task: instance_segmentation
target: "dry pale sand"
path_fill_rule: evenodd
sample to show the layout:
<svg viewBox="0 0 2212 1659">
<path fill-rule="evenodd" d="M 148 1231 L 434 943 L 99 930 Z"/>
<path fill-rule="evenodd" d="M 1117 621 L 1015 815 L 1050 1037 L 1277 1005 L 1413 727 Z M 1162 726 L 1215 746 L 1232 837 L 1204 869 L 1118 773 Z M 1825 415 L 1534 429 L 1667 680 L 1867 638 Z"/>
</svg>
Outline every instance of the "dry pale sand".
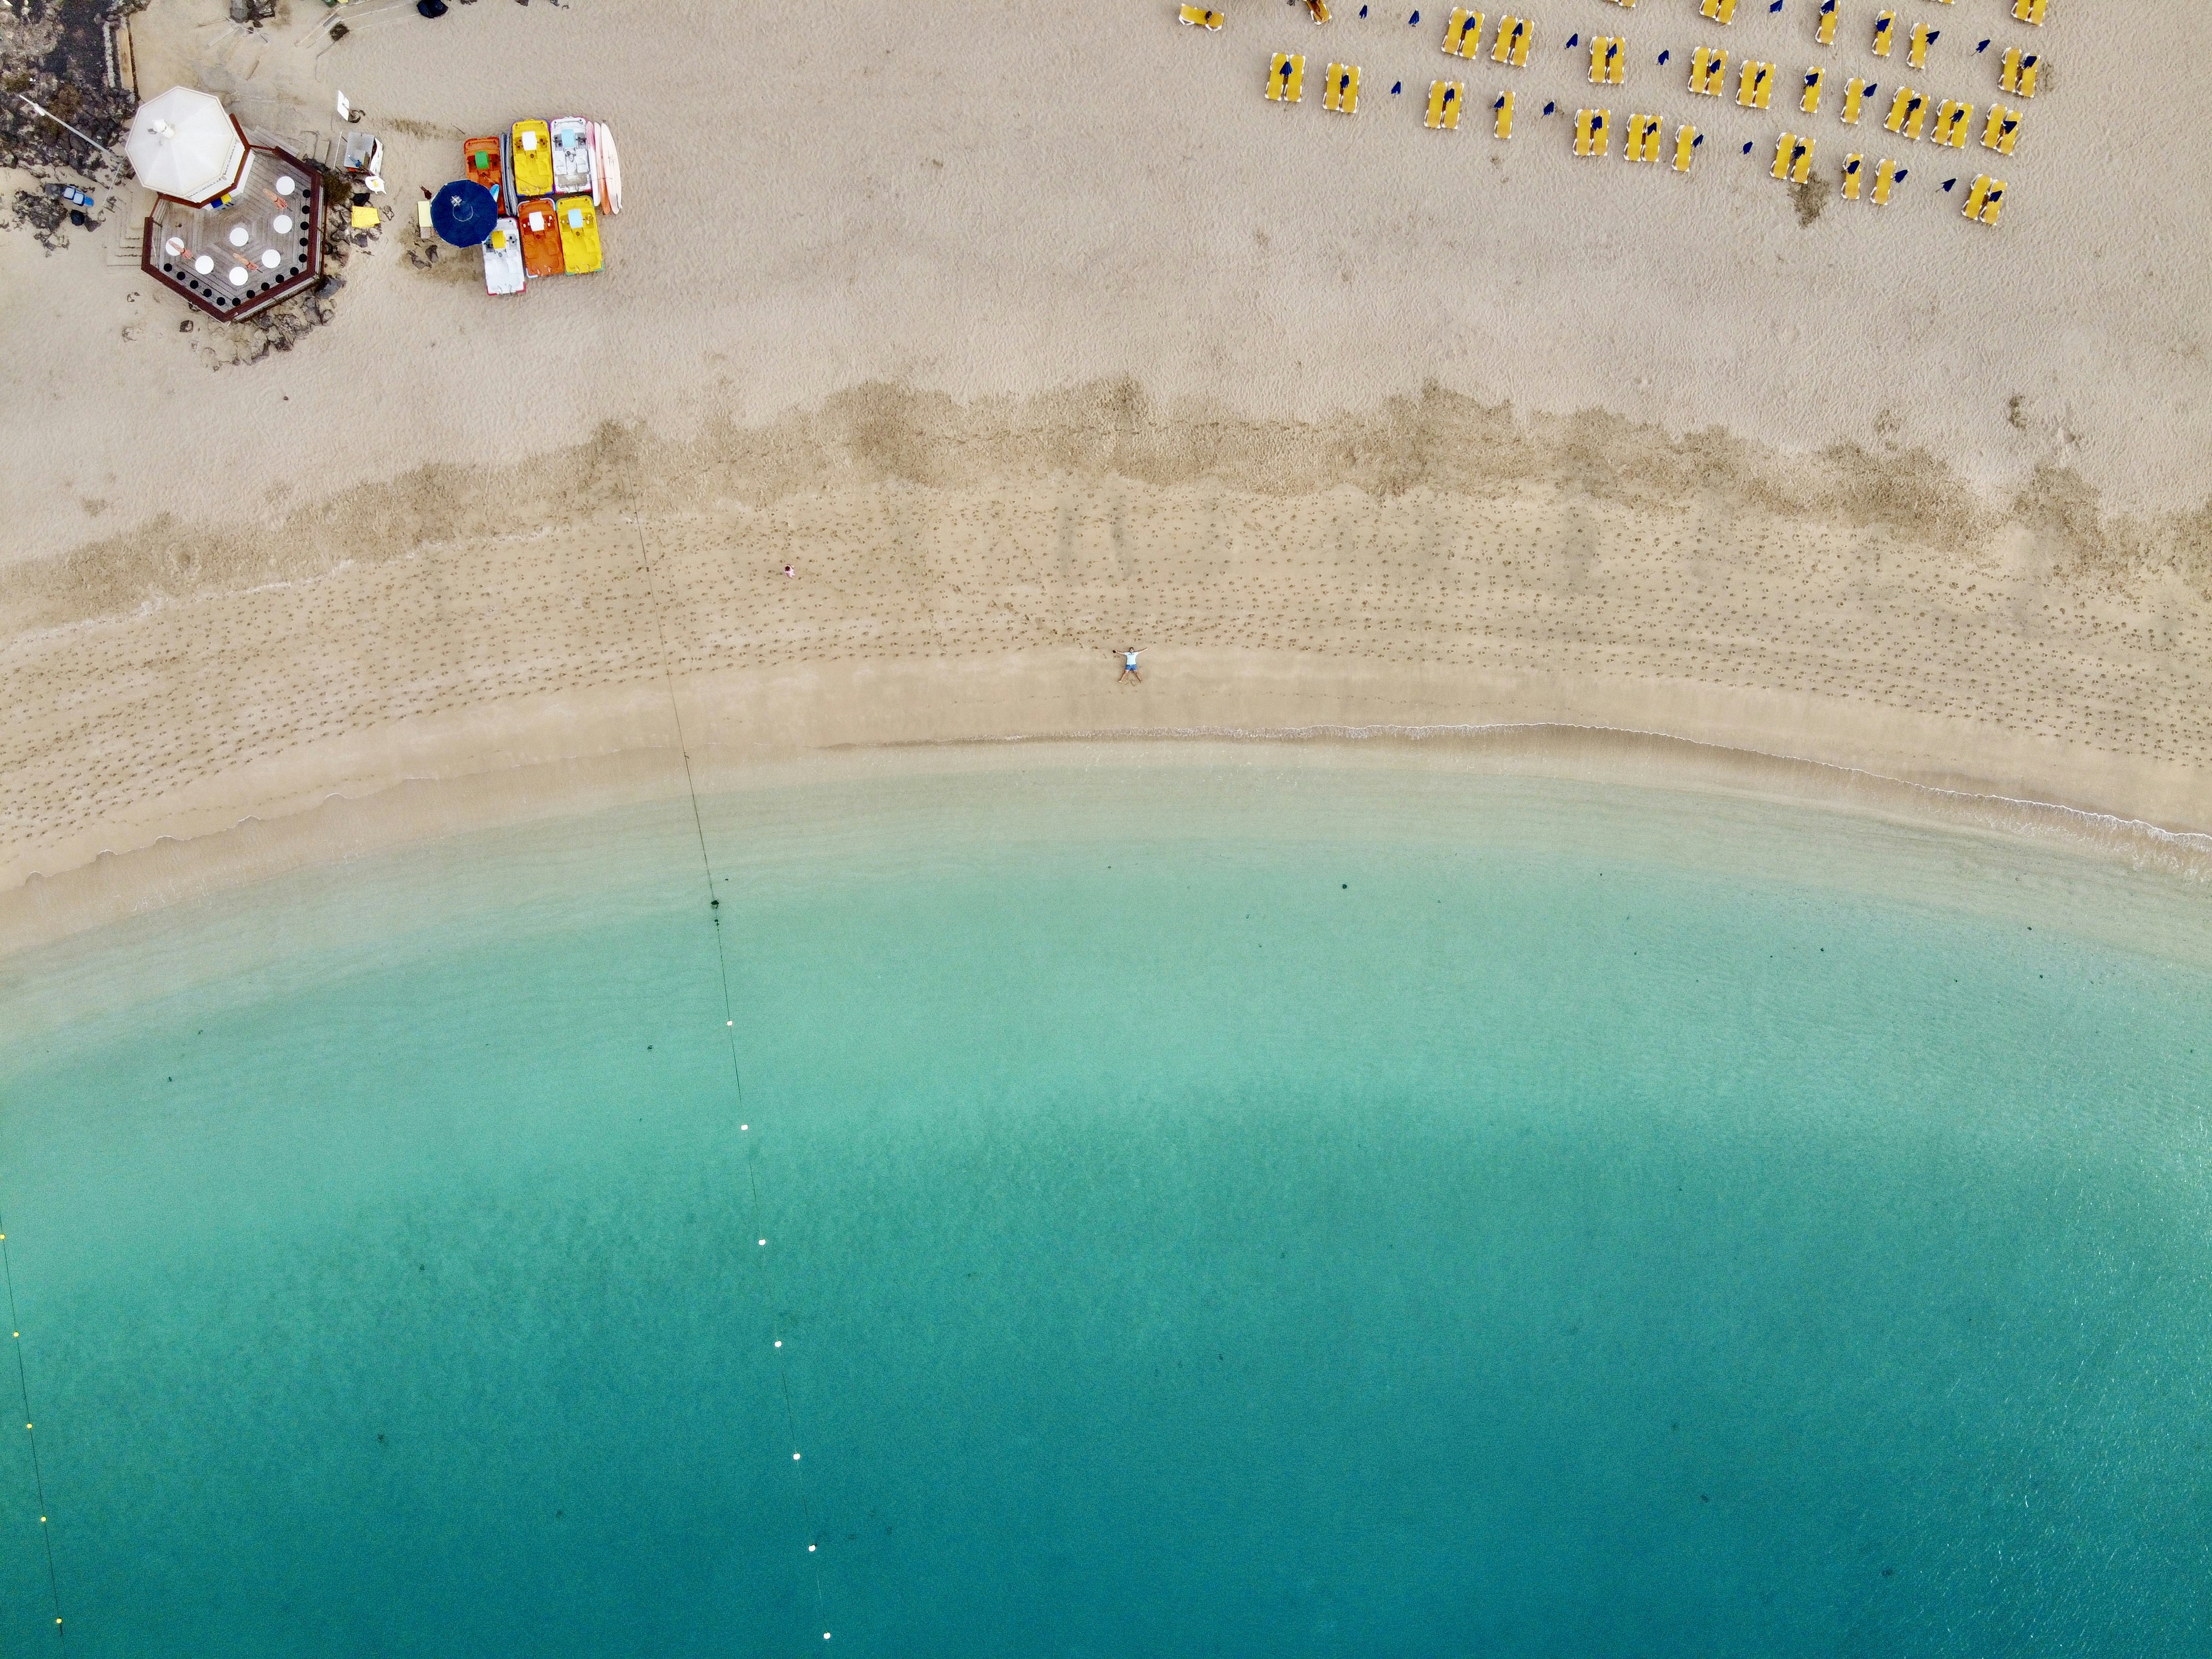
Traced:
<svg viewBox="0 0 2212 1659">
<path fill-rule="evenodd" d="M 1410 100 L 1438 72 L 1441 15 L 1306 25 L 1286 6 L 1242 4 L 1219 36 L 1176 27 L 1170 5 L 744 8 L 660 0 L 459 7 L 437 25 L 360 5 L 356 35 L 318 57 L 295 21 L 254 42 L 222 27 L 220 0 L 159 0 L 137 24 L 142 85 L 198 80 L 265 129 L 310 125 L 341 85 L 385 135 L 396 198 L 452 173 L 460 138 L 526 113 L 593 113 L 623 136 L 629 211 L 606 224 L 610 270 L 493 303 L 455 261 L 417 270 L 395 234 L 351 263 L 338 321 L 248 368 L 88 237 L 57 257 L 0 236 L 0 422 L 9 560 L 0 569 L 0 906 L 52 918 L 92 861 L 110 915 L 162 837 L 191 837 L 466 777 L 490 813 L 618 776 L 665 788 L 678 736 L 708 772 L 850 744 L 1095 732 L 1601 726 L 2212 830 L 2212 451 L 2203 264 L 2212 188 L 2147 116 L 2188 104 L 2212 14 L 2148 0 L 2057 1 L 2043 31 L 2011 25 L 1996 0 L 1960 0 L 1925 76 L 1870 58 L 1856 0 L 1832 53 L 1813 46 L 1809 4 L 1714 31 L 1686 0 L 1551 0 L 1532 68 L 1468 70 L 1471 92 L 1516 88 L 1521 135 L 1425 134 Z M 1998 230 L 1966 225 L 1936 183 L 1984 160 L 1860 129 L 1850 145 L 1911 161 L 1915 185 L 1891 209 L 1793 197 L 1764 167 L 1783 126 L 1816 136 L 1825 172 L 1847 147 L 1836 115 L 1752 114 L 1686 94 L 1681 60 L 1708 38 L 1797 74 L 1811 62 L 1988 104 L 2004 44 L 2047 53 Z M 1696 176 L 1574 158 L 1541 101 L 1594 102 L 1569 31 L 1625 30 L 1635 67 L 1608 106 L 1698 120 L 1711 135 Z M 1267 52 L 1282 45 L 1363 63 L 1368 105 L 1350 121 L 1260 100 Z M 1109 648 L 1146 647 L 1144 686 L 1116 685 Z"/>
</svg>

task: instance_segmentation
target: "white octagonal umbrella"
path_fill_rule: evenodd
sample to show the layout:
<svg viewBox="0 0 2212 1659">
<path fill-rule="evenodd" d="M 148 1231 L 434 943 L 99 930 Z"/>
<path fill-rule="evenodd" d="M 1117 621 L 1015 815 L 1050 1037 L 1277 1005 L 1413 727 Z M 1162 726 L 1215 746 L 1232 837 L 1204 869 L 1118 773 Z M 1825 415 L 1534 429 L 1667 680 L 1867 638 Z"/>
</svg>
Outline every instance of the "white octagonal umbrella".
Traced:
<svg viewBox="0 0 2212 1659">
<path fill-rule="evenodd" d="M 247 147 L 241 130 L 216 97 L 192 88 L 176 87 L 142 104 L 133 118 L 125 152 L 140 181 L 158 193 L 191 204 L 205 204 L 234 187 L 245 173 Z"/>
</svg>

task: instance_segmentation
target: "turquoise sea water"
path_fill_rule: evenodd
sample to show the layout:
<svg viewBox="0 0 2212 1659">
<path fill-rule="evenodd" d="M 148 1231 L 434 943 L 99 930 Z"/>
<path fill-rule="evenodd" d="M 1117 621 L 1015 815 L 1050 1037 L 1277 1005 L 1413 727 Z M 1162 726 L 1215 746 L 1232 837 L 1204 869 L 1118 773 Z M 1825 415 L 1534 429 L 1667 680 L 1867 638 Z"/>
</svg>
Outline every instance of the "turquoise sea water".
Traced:
<svg viewBox="0 0 2212 1659">
<path fill-rule="evenodd" d="M 2040 924 L 2000 850 L 1584 786 L 1245 769 L 1230 787 L 1133 769 L 831 783 L 706 804 L 713 911 L 688 804 L 475 837 L 213 900 L 46 953 L 0 988 L 0 1186 L 32 1433 L 0 1461 L 0 1640 L 9 1655 L 49 1649 L 58 1595 L 70 1653 L 106 1656 L 775 1655 L 823 1650 L 891 1655 L 2164 1655 L 2212 1651 L 2212 974 Z"/>
</svg>

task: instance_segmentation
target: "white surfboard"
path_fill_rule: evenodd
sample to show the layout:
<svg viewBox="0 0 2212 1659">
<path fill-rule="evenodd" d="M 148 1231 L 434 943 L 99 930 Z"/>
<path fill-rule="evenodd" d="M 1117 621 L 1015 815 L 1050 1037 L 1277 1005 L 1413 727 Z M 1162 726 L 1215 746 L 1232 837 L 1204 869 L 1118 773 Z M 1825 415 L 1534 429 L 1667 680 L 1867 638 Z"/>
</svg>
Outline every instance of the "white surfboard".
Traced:
<svg viewBox="0 0 2212 1659">
<path fill-rule="evenodd" d="M 622 211 L 622 175 L 618 153 L 611 127 L 603 122 L 594 126 L 594 153 L 601 173 L 605 209 L 611 213 L 618 214 Z"/>
</svg>

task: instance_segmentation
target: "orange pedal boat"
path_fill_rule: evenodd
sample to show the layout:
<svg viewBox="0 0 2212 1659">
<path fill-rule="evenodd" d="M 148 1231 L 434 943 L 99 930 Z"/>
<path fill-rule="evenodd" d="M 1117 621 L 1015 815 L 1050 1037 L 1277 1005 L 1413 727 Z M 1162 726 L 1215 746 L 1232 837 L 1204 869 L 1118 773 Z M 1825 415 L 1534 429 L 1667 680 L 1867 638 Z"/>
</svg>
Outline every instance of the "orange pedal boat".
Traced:
<svg viewBox="0 0 2212 1659">
<path fill-rule="evenodd" d="M 503 198 L 502 146 L 500 137 L 494 136 L 469 138 L 463 146 L 465 178 L 492 191 L 495 198 Z"/>
<path fill-rule="evenodd" d="M 520 201 L 516 216 L 519 222 L 524 265 L 528 276 L 536 277 L 565 273 L 566 268 L 556 204 L 550 198 L 532 198 Z"/>
</svg>

